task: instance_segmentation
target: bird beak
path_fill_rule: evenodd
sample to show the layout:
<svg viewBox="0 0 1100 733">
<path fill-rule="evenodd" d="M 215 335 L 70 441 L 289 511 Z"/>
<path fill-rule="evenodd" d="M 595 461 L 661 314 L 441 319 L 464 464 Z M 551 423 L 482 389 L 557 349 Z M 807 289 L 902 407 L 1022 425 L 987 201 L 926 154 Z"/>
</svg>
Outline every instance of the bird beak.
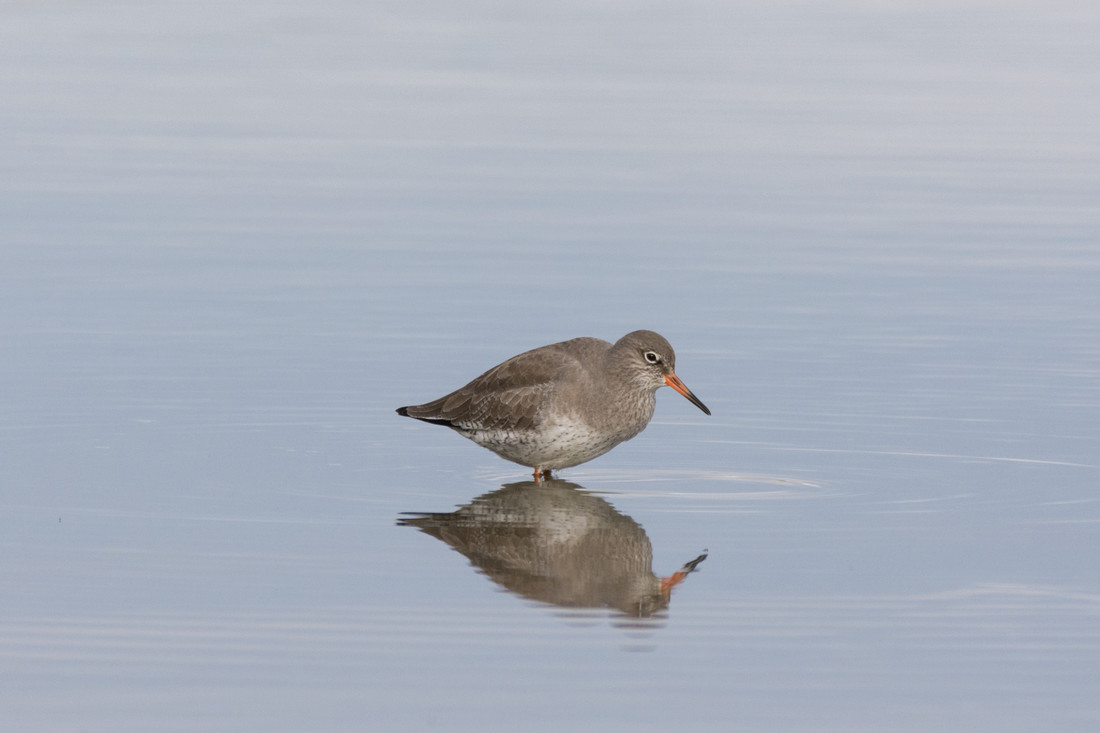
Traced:
<svg viewBox="0 0 1100 733">
<path fill-rule="evenodd" d="M 711 411 L 695 396 L 677 376 L 673 373 L 665 376 L 664 380 L 666 385 L 671 387 L 685 397 L 707 415 L 711 415 Z"/>
<path fill-rule="evenodd" d="M 707 558 L 709 552 L 705 551 L 701 555 L 685 565 L 678 571 L 672 575 L 660 580 L 660 591 L 662 596 L 666 596 L 670 595 L 672 588 L 682 582 L 691 572 L 695 571 L 698 565 Z"/>
</svg>

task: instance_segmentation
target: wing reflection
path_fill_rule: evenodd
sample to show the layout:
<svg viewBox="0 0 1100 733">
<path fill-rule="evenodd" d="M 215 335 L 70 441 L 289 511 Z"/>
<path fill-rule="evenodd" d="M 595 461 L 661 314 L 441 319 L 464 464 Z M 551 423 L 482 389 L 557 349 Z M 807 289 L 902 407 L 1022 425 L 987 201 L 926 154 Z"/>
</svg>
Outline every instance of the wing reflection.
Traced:
<svg viewBox="0 0 1100 733">
<path fill-rule="evenodd" d="M 643 528 L 603 499 L 568 481 L 552 480 L 513 483 L 479 497 L 452 513 L 408 513 L 397 524 L 414 527 L 443 541 L 468 558 L 473 566 L 508 591 L 532 600 L 569 608 L 609 608 L 629 617 L 646 618 L 668 607 L 672 587 L 682 581 L 706 557 L 705 553 L 664 579 L 652 573 L 652 546 Z"/>
</svg>

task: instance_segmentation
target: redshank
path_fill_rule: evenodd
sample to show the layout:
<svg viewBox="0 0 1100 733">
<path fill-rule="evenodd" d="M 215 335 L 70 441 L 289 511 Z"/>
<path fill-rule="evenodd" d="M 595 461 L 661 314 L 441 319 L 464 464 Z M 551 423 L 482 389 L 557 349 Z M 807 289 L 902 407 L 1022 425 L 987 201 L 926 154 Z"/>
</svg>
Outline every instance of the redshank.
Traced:
<svg viewBox="0 0 1100 733">
<path fill-rule="evenodd" d="M 647 618 L 668 607 L 672 591 L 707 558 L 706 551 L 668 577 L 657 576 L 652 570 L 653 548 L 645 530 L 629 516 L 621 513 L 603 498 L 586 491 L 580 485 L 556 479 L 539 480 L 540 491 L 532 491 L 533 481 L 511 483 L 478 497 L 451 513 L 405 512 L 396 524 L 415 527 L 465 555 L 477 570 L 504 589 L 531 600 L 568 608 L 612 608 L 628 617 Z"/>
<path fill-rule="evenodd" d="M 501 363 L 454 392 L 425 404 L 397 408 L 397 414 L 448 427 L 505 459 L 534 469 L 535 480 L 550 476 L 552 470 L 575 466 L 593 459 L 643 431 L 654 413 L 656 389 L 669 385 L 709 416 L 710 411 L 675 374 L 675 353 L 667 340 L 653 331 L 641 330 L 629 333 L 613 345 L 600 339 L 584 337 L 536 348 Z"/>
</svg>

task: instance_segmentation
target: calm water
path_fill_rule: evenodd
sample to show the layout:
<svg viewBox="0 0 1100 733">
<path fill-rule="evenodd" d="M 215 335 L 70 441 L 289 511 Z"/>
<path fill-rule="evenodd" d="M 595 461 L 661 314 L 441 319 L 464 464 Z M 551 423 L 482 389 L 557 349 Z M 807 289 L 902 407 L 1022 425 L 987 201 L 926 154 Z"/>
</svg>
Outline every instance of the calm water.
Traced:
<svg viewBox="0 0 1100 733">
<path fill-rule="evenodd" d="M 714 2 L 537 5 L 245 4 L 9 4 L 0 11 L 0 324 L 4 404 L 0 417 L 0 715 L 5 729 L 32 731 L 750 730 L 817 731 L 1096 731 L 1100 721 L 1100 131 L 1100 10 L 1074 5 L 848 3 L 745 7 Z M 709 418 L 667 389 L 643 435 L 537 489 L 527 473 L 447 431 L 396 417 L 394 407 L 437 397 L 519 350 L 584 334 L 613 340 L 636 327 L 660 330 L 678 349 L 678 374 L 715 413 Z M 669 577 L 705 553 L 695 570 L 670 589 Z"/>
</svg>

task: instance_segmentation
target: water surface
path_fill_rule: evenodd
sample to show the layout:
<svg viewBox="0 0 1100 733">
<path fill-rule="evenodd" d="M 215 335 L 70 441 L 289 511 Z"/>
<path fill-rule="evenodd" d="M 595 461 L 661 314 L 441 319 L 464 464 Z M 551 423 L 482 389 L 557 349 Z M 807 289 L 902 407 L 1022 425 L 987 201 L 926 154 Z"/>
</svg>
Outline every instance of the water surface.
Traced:
<svg viewBox="0 0 1100 733">
<path fill-rule="evenodd" d="M 1072 4 L 911 6 L 901 3 L 740 7 L 721 4 L 514 7 L 329 2 L 318 5 L 11 5 L 0 12 L 1 208 L 0 331 L 5 407 L 0 417 L 0 710 L 19 730 L 648 730 L 690 726 L 695 730 L 1096 730 L 1100 592 L 1094 559 L 1100 538 L 1100 340 L 1099 13 Z M 657 329 L 677 347 L 677 372 L 715 414 L 709 418 L 667 389 L 646 432 L 546 487 L 523 485 L 529 474 L 445 430 L 396 417 L 393 408 L 443 395 L 509 355 L 580 334 L 613 340 L 635 328 Z M 692 573 L 662 584 L 706 552 Z"/>
</svg>

